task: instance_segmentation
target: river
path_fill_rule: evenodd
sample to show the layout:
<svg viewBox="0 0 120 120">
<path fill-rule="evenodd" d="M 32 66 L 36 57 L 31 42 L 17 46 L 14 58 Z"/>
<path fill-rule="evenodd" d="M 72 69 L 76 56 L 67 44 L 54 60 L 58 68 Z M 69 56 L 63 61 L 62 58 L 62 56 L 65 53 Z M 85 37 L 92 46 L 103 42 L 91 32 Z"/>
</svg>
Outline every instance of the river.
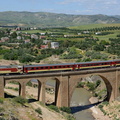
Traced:
<svg viewBox="0 0 120 120">
<path fill-rule="evenodd" d="M 95 120 L 95 118 L 93 118 L 92 113 L 92 112 L 89 108 L 93 105 L 90 105 L 89 99 L 92 95 L 90 92 L 83 88 L 76 88 L 72 96 L 70 106 L 73 114 L 76 119 L 77 120 Z M 50 80 L 48 81 L 47 81 L 46 85 L 48 85 L 54 87 L 55 87 L 55 80 Z"/>
<path fill-rule="evenodd" d="M 76 119 L 77 120 L 95 120 L 95 118 L 93 118 L 92 113 L 92 112 L 89 108 L 93 105 L 90 105 L 89 99 L 92 95 L 90 92 L 83 88 L 76 88 L 72 96 L 72 97 L 70 105 L 71 109 L 73 114 Z"/>
</svg>

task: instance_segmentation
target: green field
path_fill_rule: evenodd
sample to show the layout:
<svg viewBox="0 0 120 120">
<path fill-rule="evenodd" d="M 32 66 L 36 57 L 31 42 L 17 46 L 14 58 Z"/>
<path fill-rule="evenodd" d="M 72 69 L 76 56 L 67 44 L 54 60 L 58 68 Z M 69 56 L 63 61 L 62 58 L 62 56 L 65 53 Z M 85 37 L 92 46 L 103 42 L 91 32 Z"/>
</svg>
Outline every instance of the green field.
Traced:
<svg viewBox="0 0 120 120">
<path fill-rule="evenodd" d="M 120 26 L 120 23 L 117 24 L 117 23 L 113 24 L 95 24 L 83 25 L 79 26 L 69 27 L 71 29 L 78 29 L 83 30 L 95 28 L 110 27 L 115 26 Z"/>
</svg>

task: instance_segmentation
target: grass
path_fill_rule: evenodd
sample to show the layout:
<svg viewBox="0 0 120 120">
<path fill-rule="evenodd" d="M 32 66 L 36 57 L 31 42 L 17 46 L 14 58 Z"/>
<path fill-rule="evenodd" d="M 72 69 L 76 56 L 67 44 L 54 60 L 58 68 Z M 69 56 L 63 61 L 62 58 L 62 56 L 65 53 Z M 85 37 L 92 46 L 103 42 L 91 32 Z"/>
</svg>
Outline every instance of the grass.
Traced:
<svg viewBox="0 0 120 120">
<path fill-rule="evenodd" d="M 116 24 L 95 24 L 83 25 L 79 26 L 69 27 L 71 29 L 78 29 L 83 30 L 87 29 L 98 28 L 106 27 L 110 26 L 108 27 L 116 26 L 120 26 L 119 22 L 118 24 L 114 23 Z"/>
<path fill-rule="evenodd" d="M 0 59 L 3 59 L 3 55 L 0 55 Z"/>
</svg>

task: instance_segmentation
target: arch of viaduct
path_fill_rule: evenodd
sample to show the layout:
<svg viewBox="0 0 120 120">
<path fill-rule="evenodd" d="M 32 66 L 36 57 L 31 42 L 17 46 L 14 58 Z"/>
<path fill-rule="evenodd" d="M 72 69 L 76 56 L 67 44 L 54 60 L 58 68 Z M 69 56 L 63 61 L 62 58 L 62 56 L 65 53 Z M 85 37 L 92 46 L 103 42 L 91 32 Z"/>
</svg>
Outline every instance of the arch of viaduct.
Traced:
<svg viewBox="0 0 120 120">
<path fill-rule="evenodd" d="M 52 79 L 56 80 L 56 87 L 55 98 L 55 102 L 56 106 L 60 107 L 65 106 L 67 107 L 70 106 L 70 103 L 73 92 L 75 90 L 76 86 L 81 80 L 81 79 L 91 75 L 97 75 L 101 77 L 104 81 L 106 85 L 107 91 L 107 99 L 108 101 L 112 101 L 116 99 L 119 95 L 120 97 L 120 67 L 116 68 L 108 68 L 91 70 L 77 71 L 66 72 L 48 73 L 35 74 L 21 75 L 4 76 L 0 76 L 0 97 L 4 97 L 4 87 L 7 82 L 11 81 L 15 81 L 19 82 L 19 95 L 20 95 L 25 98 L 26 96 L 25 92 L 26 90 L 26 85 L 30 80 L 34 79 L 38 80 L 38 100 L 44 103 L 45 103 L 45 87 L 46 81 Z"/>
</svg>

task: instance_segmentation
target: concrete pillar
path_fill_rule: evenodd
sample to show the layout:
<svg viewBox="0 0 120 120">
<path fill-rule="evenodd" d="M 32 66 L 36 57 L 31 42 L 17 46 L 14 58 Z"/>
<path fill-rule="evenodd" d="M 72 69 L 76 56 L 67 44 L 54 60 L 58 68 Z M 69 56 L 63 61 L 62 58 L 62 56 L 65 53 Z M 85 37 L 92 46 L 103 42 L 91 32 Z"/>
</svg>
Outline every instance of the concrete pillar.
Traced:
<svg viewBox="0 0 120 120">
<path fill-rule="evenodd" d="M 36 100 L 40 101 L 40 93 L 41 87 L 41 83 L 42 82 L 38 81 L 38 99 Z"/>
<path fill-rule="evenodd" d="M 116 99 L 119 95 L 120 97 L 120 93 L 119 86 L 120 88 L 120 84 L 119 80 L 120 82 L 120 77 L 119 73 L 120 73 L 117 69 L 116 72 L 116 78 L 115 82 L 116 80 L 115 85 L 115 97 Z"/>
<path fill-rule="evenodd" d="M 21 84 L 19 82 L 19 97 L 21 94 Z"/>
<path fill-rule="evenodd" d="M 61 76 L 60 81 L 58 92 L 56 104 L 56 106 L 61 107 L 65 106 L 66 107 L 70 106 L 69 105 L 68 96 L 69 98 L 69 82 L 68 77 L 65 77 Z"/>
<path fill-rule="evenodd" d="M 4 77 L 2 76 L 0 76 L 0 97 L 4 98 Z"/>
<path fill-rule="evenodd" d="M 45 104 L 45 82 L 43 82 L 42 81 L 41 86 L 42 87 L 38 88 L 39 92 L 38 91 L 39 95 L 38 94 L 39 98 L 38 96 L 39 100 L 40 101 L 44 104 Z"/>
<path fill-rule="evenodd" d="M 55 105 L 59 104 L 60 98 L 59 94 L 60 90 L 59 87 L 60 89 L 60 81 L 58 80 L 56 80 L 55 89 Z"/>
<path fill-rule="evenodd" d="M 21 82 L 21 86 L 20 95 L 24 98 L 26 97 L 26 93 L 25 95 L 26 89 L 26 84 L 23 82 Z"/>
</svg>

